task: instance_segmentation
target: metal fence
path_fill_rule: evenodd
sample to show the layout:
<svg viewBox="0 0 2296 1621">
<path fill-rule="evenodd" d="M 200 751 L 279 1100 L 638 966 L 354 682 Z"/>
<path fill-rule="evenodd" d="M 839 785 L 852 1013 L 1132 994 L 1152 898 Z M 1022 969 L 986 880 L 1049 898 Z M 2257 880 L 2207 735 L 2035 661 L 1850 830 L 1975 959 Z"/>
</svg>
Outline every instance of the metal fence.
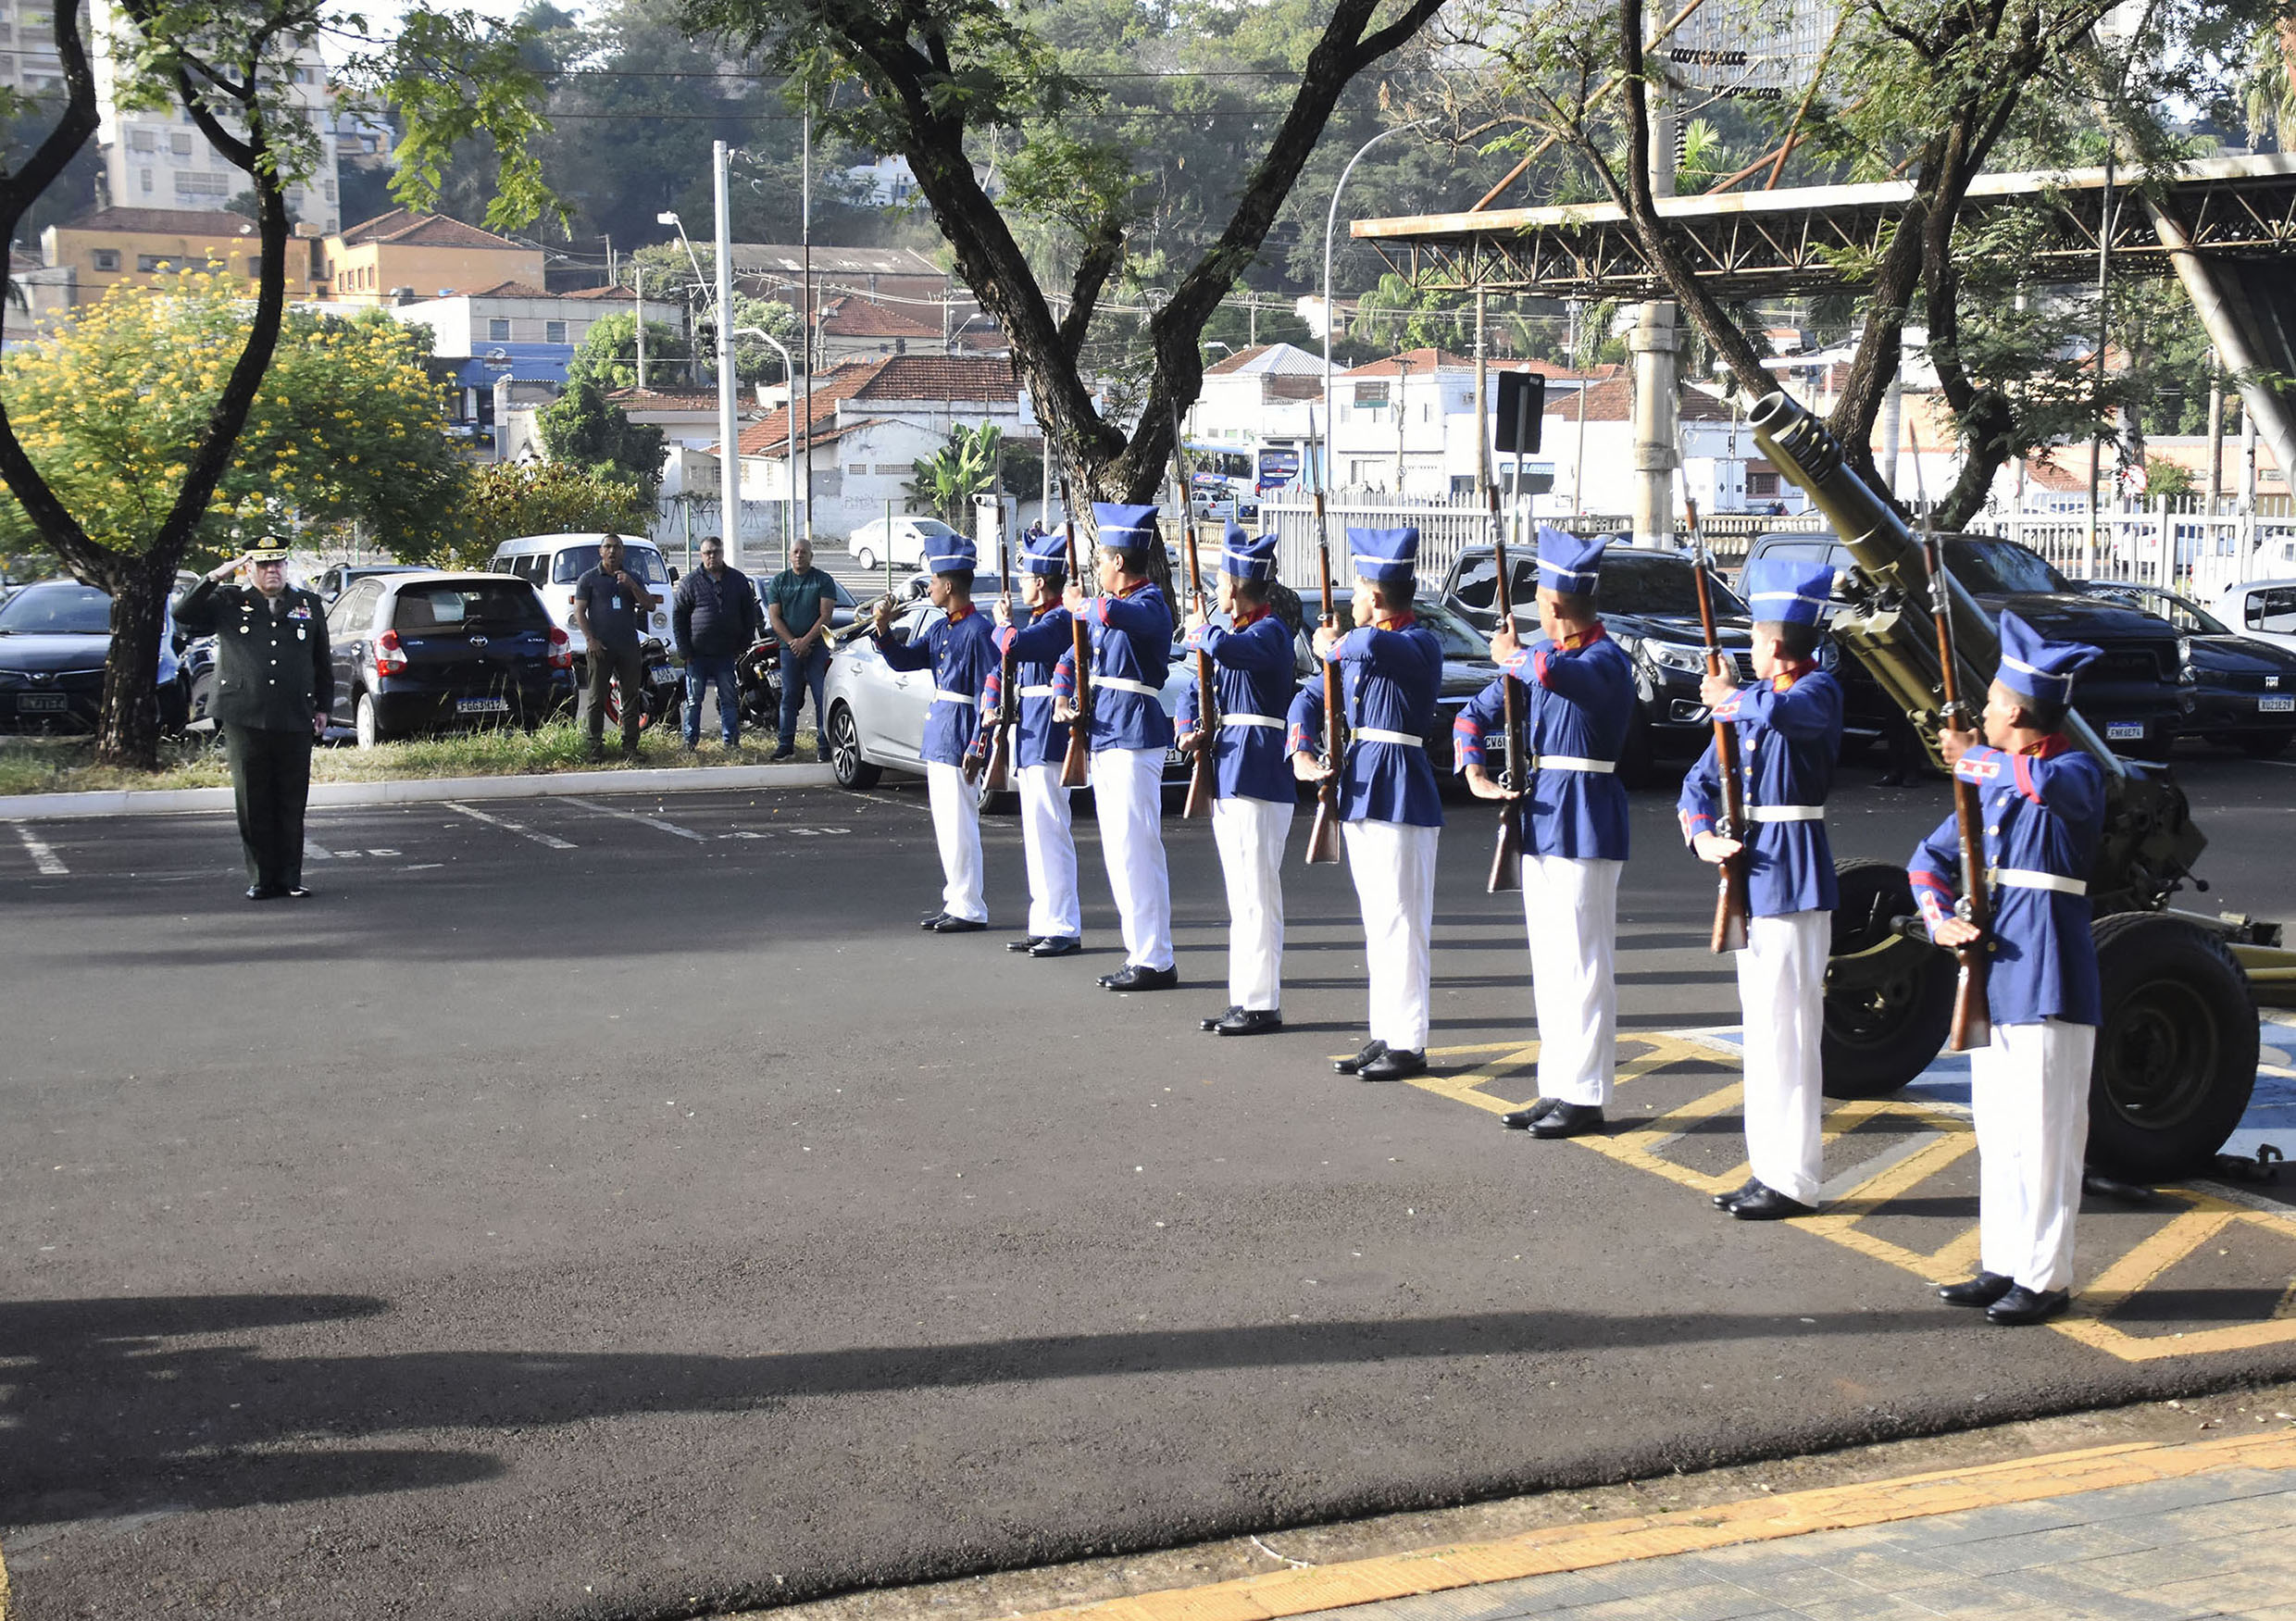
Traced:
<svg viewBox="0 0 2296 1621">
<path fill-rule="evenodd" d="M 1990 534 L 2023 543 L 2072 578 L 2123 580 L 2165 587 L 2206 603 L 2228 587 L 2252 580 L 2296 576 L 2296 515 L 2287 498 L 2261 498 L 2252 511 L 2208 510 L 2204 498 L 2188 497 L 2115 505 L 2098 512 L 2092 524 L 2086 505 L 1982 516 L 1967 526 L 1967 532 Z"/>
</svg>

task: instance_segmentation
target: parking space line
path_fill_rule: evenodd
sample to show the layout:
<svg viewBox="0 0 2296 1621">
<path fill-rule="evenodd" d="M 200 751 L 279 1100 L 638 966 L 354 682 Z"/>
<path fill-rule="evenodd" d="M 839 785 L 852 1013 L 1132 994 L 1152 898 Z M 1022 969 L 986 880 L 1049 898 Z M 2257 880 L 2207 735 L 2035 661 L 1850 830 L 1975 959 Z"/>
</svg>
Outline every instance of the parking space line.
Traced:
<svg viewBox="0 0 2296 1621">
<path fill-rule="evenodd" d="M 586 798 L 567 795 L 563 802 L 587 809 L 598 814 L 643 825 L 694 842 L 706 842 L 706 836 L 664 819 L 604 804 Z"/>
<path fill-rule="evenodd" d="M 331 860 L 335 858 L 335 853 L 315 841 L 306 837 L 304 848 L 305 860 L 318 861 Z"/>
<path fill-rule="evenodd" d="M 521 824 L 476 809 L 461 802 L 443 802 L 447 808 L 479 822 L 497 828 L 550 848 L 565 850 L 577 848 L 576 844 L 551 835 L 533 830 Z"/>
<path fill-rule="evenodd" d="M 42 876 L 69 876 L 69 868 L 47 843 L 32 831 L 28 823 L 19 820 L 12 823 L 19 838 Z"/>
</svg>

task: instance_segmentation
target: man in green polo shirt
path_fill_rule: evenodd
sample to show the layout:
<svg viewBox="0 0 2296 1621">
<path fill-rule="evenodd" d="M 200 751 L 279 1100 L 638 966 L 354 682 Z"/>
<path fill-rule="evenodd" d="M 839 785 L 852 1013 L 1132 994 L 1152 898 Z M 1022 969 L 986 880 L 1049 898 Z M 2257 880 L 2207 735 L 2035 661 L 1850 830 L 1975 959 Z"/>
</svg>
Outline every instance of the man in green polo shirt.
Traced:
<svg viewBox="0 0 2296 1621">
<path fill-rule="evenodd" d="M 828 759 L 823 689 L 831 654 L 828 640 L 836 586 L 830 573 L 814 567 L 811 542 L 799 537 L 792 542 L 789 567 L 773 577 L 766 590 L 766 605 L 770 626 L 780 643 L 781 694 L 776 761 L 793 758 L 796 723 L 806 692 L 811 692 L 817 724 L 817 758 Z"/>
</svg>

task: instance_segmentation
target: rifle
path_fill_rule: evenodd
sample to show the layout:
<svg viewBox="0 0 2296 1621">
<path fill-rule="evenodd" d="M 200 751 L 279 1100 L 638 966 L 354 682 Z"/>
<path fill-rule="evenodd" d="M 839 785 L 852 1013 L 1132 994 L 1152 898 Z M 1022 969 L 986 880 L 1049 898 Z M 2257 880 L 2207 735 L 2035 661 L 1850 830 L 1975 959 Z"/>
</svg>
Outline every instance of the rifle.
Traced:
<svg viewBox="0 0 2296 1621">
<path fill-rule="evenodd" d="M 1092 650 L 1089 627 L 1081 613 L 1072 618 L 1075 692 L 1068 742 L 1063 764 L 1061 786 L 1070 788 L 1084 786 L 1088 778 L 1090 725 L 1092 714 L 1091 668 Z M 1069 480 L 1064 476 L 1061 480 L 1068 578 L 1083 589 Z"/>
<path fill-rule="evenodd" d="M 1182 811 L 1184 819 L 1204 813 L 1213 796 L 1215 779 L 1212 763 L 1217 726 L 1215 689 L 1209 655 L 1200 649 L 1195 652 L 1198 740 Z M 1196 613 L 1208 617 L 1190 500 L 1189 482 L 1181 441 L 1181 423 L 1176 398 L 1169 400 L 1174 438 L 1173 455 L 1179 503 L 1179 511 L 1187 540 L 1182 567 Z"/>
<path fill-rule="evenodd" d="M 1509 796 L 1502 804 L 1497 839 L 1486 890 L 1492 894 L 1520 891 L 1522 855 L 1520 802 L 1529 786 L 1529 762 L 1528 754 L 1524 708 L 1518 682 L 1510 677 L 1503 679 L 1504 731 L 1503 762 L 1498 782 Z M 1511 577 L 1498 488 L 1494 481 L 1486 488 L 1493 530 L 1495 575 L 1494 602 L 1502 630 L 1515 630 L 1511 592 Z"/>
<path fill-rule="evenodd" d="M 1324 747 L 1321 757 L 1325 774 L 1317 785 L 1317 804 L 1304 856 L 1307 865 L 1336 864 L 1340 859 L 1339 768 L 1341 756 L 1342 685 L 1337 662 L 1323 658 Z M 1339 630 L 1328 538 L 1324 458 L 1319 455 L 1314 508 L 1320 568 L 1322 626 L 1336 635 Z M 1313 407 L 1308 412 L 1311 447 L 1316 443 Z"/>
<path fill-rule="evenodd" d="M 1716 909 L 1711 935 L 1711 949 L 1716 954 L 1747 948 L 1750 910 L 1745 849 L 1718 863 Z M 1713 723 L 1722 809 L 1715 832 L 1721 838 L 1743 842 L 1749 832 L 1744 803 L 1744 788 L 1735 722 L 1716 716 Z M 1704 545 L 1695 501 L 1684 493 L 1684 508 L 1693 549 L 1693 577 L 1703 634 L 1706 672 L 1711 676 L 1724 675 L 1724 655 L 1719 643 L 1710 595 L 1710 555 Z"/>
<path fill-rule="evenodd" d="M 989 734 L 985 751 L 985 765 L 977 772 L 967 771 L 967 781 L 977 775 L 985 775 L 984 792 L 994 793 L 1008 791 L 1011 779 L 1012 739 L 1018 715 L 1017 658 L 1009 644 L 1001 655 L 999 699 L 996 714 L 988 724 Z M 1006 623 L 1012 619 L 1012 580 L 1008 542 L 1000 513 L 998 551 L 1000 573 L 1001 600 Z M 980 756 L 967 754 L 967 765 L 972 767 Z"/>
<path fill-rule="evenodd" d="M 1953 948 L 1959 968 L 1948 1050 L 1958 1053 L 1989 1046 L 1991 1039 L 1988 993 L 1991 902 L 1982 846 L 1982 812 L 1978 786 L 1955 774 L 1952 779 L 1960 854 L 1961 891 L 1955 914 L 1982 931 L 1978 939 Z M 1941 542 L 1927 523 L 1926 502 L 1922 546 L 1931 580 L 1931 604 L 1941 668 L 1940 729 L 1963 730 L 1975 729 L 1959 693 L 1956 642 Z"/>
</svg>

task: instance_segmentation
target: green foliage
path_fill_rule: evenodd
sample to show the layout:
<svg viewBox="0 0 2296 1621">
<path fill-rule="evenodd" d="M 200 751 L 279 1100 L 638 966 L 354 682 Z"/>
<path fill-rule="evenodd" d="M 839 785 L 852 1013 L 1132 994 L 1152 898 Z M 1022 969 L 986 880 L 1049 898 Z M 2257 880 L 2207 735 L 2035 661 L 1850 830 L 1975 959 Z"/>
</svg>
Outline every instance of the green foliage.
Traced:
<svg viewBox="0 0 2296 1621">
<path fill-rule="evenodd" d="M 451 534 L 435 549 L 400 553 L 403 556 L 444 567 L 473 567 L 486 564 L 501 542 L 527 535 L 611 530 L 645 533 L 653 515 L 652 504 L 634 485 L 597 471 L 559 462 L 488 464 L 474 469 Z"/>
<path fill-rule="evenodd" d="M 561 395 L 536 414 L 536 426 L 552 460 L 611 481 L 630 485 L 650 507 L 661 479 L 665 434 L 658 426 L 633 424 L 622 409 L 606 399 L 598 377 L 587 374 L 572 377 Z"/>
<path fill-rule="evenodd" d="M 2197 485 L 2190 470 L 2183 465 L 2151 456 L 2145 463 L 2147 474 L 2147 496 L 2151 498 L 2175 498 L 2191 495 L 2196 493 Z"/>
<path fill-rule="evenodd" d="M 568 368 L 569 380 L 593 379 L 607 391 L 634 386 L 637 382 L 637 318 L 634 312 L 618 312 L 598 318 L 591 324 Z M 692 349 L 684 334 L 657 321 L 646 322 L 645 344 L 646 381 L 649 388 L 664 389 L 690 380 Z"/>
<path fill-rule="evenodd" d="M 996 484 L 1002 432 L 995 425 L 956 425 L 947 443 L 930 456 L 915 461 L 912 477 L 905 490 L 912 508 L 919 507 L 967 533 L 971 532 L 970 510 L 974 495 L 989 493 Z"/>
</svg>

